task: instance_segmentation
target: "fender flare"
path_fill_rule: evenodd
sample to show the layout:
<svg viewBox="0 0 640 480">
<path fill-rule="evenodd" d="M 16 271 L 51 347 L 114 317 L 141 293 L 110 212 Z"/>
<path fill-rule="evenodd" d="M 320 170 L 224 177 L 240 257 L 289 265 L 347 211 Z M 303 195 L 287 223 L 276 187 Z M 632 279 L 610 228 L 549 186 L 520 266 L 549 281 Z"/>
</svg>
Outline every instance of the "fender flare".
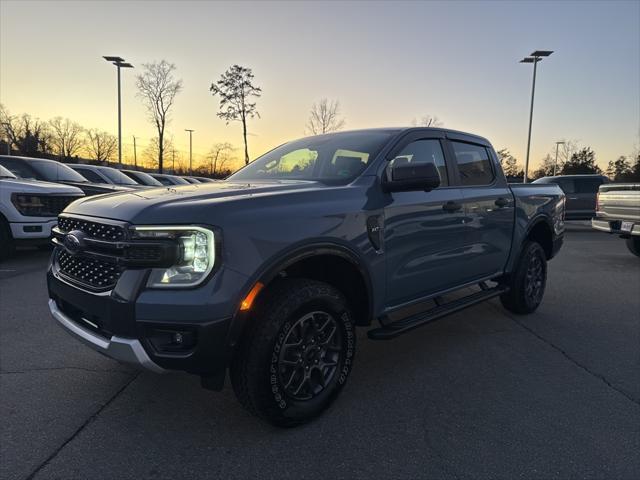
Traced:
<svg viewBox="0 0 640 480">
<path fill-rule="evenodd" d="M 357 252 L 347 244 L 333 240 L 320 240 L 309 243 L 295 245 L 276 255 L 263 264 L 259 270 L 254 274 L 240 291 L 236 301 L 236 310 L 232 318 L 227 339 L 227 345 L 233 348 L 241 336 L 248 319 L 250 315 L 239 310 L 240 302 L 249 292 L 258 281 L 266 285 L 274 279 L 284 269 L 303 259 L 319 255 L 332 255 L 340 257 L 348 261 L 356 267 L 363 279 L 368 298 L 368 309 L 371 317 L 373 310 L 373 285 L 369 271 L 365 263 Z"/>
</svg>

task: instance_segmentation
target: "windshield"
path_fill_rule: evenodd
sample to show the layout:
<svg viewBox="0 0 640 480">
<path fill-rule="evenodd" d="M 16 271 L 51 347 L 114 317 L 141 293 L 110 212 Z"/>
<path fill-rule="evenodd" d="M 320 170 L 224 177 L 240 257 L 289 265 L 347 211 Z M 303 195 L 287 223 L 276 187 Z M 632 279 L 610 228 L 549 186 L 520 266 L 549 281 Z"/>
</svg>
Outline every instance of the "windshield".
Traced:
<svg viewBox="0 0 640 480">
<path fill-rule="evenodd" d="M 110 179 L 113 183 L 121 185 L 137 185 L 139 184 L 118 170 L 108 167 L 103 167 L 99 169 L 104 175 Z"/>
<path fill-rule="evenodd" d="M 0 166 L 0 178 L 10 178 L 14 179 L 17 178 L 16 176 L 7 169 L 1 165 Z"/>
<path fill-rule="evenodd" d="M 150 175 L 144 172 L 138 171 L 134 172 L 133 173 L 134 178 L 138 179 L 142 184 L 152 186 L 162 186 L 162 183 L 161 183 Z"/>
<path fill-rule="evenodd" d="M 56 161 L 46 160 L 29 160 L 30 165 L 46 180 L 54 182 L 65 181 L 86 183 L 89 181 L 66 165 L 63 164 Z"/>
<path fill-rule="evenodd" d="M 284 180 L 288 179 L 307 180 L 336 183 L 347 183 L 360 175 L 392 135 L 392 132 L 371 131 L 367 132 L 353 132 L 337 133 L 304 138 L 283 145 L 265 154 L 228 178 L 230 180 Z"/>
</svg>

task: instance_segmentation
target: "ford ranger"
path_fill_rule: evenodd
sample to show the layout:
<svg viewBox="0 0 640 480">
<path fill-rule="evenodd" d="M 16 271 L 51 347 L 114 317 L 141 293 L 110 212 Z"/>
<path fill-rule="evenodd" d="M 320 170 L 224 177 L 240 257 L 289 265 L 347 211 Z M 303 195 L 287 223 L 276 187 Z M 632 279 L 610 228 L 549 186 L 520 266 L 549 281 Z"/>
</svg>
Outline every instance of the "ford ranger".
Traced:
<svg viewBox="0 0 640 480">
<path fill-rule="evenodd" d="M 55 248 L 48 273 L 49 307 L 55 320 L 74 337 L 107 356 L 157 372 L 180 370 L 199 375 L 205 388 L 221 390 L 227 371 L 238 399 L 248 410 L 280 427 L 300 424 L 322 413 L 344 387 L 354 363 L 356 344 L 355 326 L 369 327 L 368 338 L 385 341 L 467 307 L 498 296 L 506 309 L 521 315 L 533 312 L 543 300 L 548 262 L 558 251 L 563 241 L 565 196 L 557 184 L 508 186 L 492 145 L 483 137 L 444 129 L 412 128 L 360 130 L 309 137 L 278 146 L 223 181 L 96 196 L 73 202 L 61 215 L 54 236 Z"/>
</svg>

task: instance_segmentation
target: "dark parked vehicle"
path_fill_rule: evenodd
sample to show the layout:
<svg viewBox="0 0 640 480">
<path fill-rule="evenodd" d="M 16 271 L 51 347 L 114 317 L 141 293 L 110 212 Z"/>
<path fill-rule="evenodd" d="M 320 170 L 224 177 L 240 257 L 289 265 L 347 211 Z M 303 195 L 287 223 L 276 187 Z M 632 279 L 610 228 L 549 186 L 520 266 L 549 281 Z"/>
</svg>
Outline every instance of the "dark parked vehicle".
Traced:
<svg viewBox="0 0 640 480">
<path fill-rule="evenodd" d="M 132 170 L 122 170 L 122 173 L 129 177 L 133 180 L 141 185 L 152 186 L 154 187 L 159 186 L 163 186 L 163 184 L 149 174 L 145 172 L 138 171 Z"/>
<path fill-rule="evenodd" d="M 334 400 L 346 382 L 353 364 L 356 344 L 355 326 L 372 327 L 367 333 L 372 340 L 388 340 L 451 313 L 497 296 L 512 313 L 525 314 L 535 311 L 544 295 L 548 260 L 557 253 L 563 241 L 565 196 L 557 185 L 508 185 L 491 144 L 482 137 L 443 129 L 417 128 L 409 129 L 373 129 L 316 136 L 290 142 L 271 151 L 223 181 L 194 186 L 156 189 L 74 202 L 60 217 L 54 240 L 56 246 L 48 276 L 49 308 L 60 325 L 89 346 L 111 357 L 156 371 L 180 370 L 199 375 L 205 388 L 222 389 L 227 367 L 238 399 L 248 410 L 277 425 L 289 426 L 302 423 L 320 414 Z"/>
<path fill-rule="evenodd" d="M 600 186 L 597 198 L 596 216 L 591 221 L 593 229 L 618 235 L 626 241 L 627 249 L 636 256 L 640 257 L 640 184 L 609 184 Z"/>
<path fill-rule="evenodd" d="M 79 173 L 90 182 L 103 184 L 120 185 L 133 189 L 140 188 L 145 188 L 145 186 L 138 183 L 131 178 L 124 174 L 119 170 L 111 167 L 82 164 L 70 164 L 69 167 Z"/>
<path fill-rule="evenodd" d="M 132 189 L 123 186 L 93 183 L 88 180 L 65 164 L 52 160 L 14 156 L 0 156 L 0 164 L 10 171 L 19 178 L 28 179 L 32 179 L 75 186 L 81 189 L 86 196 L 99 194 L 129 191 Z"/>
<path fill-rule="evenodd" d="M 568 175 L 543 177 L 534 181 L 533 184 L 546 184 L 553 183 L 558 184 L 566 196 L 566 220 L 586 220 L 590 219 L 594 216 L 596 208 L 596 198 L 599 186 L 610 181 L 606 176 L 595 174 L 586 174 L 584 175 Z"/>
<path fill-rule="evenodd" d="M 191 183 L 184 179 L 176 175 L 164 174 L 157 174 L 153 173 L 155 174 L 150 174 L 152 177 L 159 181 L 162 185 L 167 186 L 188 185 Z"/>
</svg>

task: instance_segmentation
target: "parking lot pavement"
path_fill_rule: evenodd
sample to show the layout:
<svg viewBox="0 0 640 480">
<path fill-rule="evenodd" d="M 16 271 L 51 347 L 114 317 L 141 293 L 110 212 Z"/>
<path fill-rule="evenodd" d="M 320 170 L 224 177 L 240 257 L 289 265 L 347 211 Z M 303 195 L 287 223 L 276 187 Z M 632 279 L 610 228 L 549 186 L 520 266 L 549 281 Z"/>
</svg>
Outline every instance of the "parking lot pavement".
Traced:
<svg viewBox="0 0 640 480">
<path fill-rule="evenodd" d="M 361 331 L 355 367 L 344 393 L 324 416 L 311 424 L 292 430 L 277 430 L 251 417 L 238 405 L 228 384 L 221 394 L 202 390 L 196 377 L 177 374 L 161 376 L 133 371 L 85 348 L 56 327 L 47 312 L 44 276 L 47 256 L 29 253 L 0 267 L 0 429 L 0 478 L 243 478 L 250 477 L 305 478 L 417 478 L 517 477 L 526 478 L 638 478 L 640 458 L 640 261 L 627 252 L 623 241 L 578 226 L 569 230 L 564 248 L 550 264 L 547 292 L 543 305 L 532 316 L 520 317 L 507 314 L 496 300 L 465 311 L 389 342 L 369 342 Z"/>
</svg>

